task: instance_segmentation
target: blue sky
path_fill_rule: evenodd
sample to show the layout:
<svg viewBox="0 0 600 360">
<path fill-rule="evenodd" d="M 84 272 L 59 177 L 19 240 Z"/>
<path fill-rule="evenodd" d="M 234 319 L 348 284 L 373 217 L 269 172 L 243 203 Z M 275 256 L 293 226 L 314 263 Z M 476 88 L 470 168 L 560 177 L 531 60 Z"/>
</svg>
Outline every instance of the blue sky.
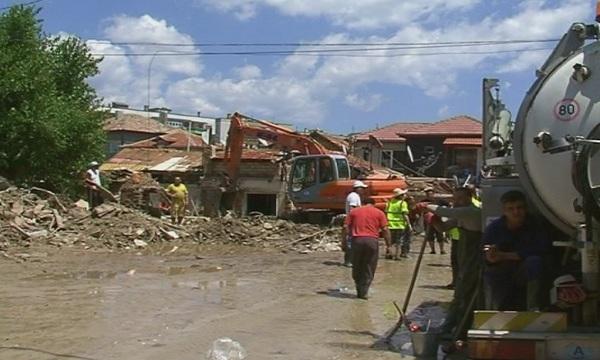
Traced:
<svg viewBox="0 0 600 360">
<path fill-rule="evenodd" d="M 219 117 L 236 110 L 256 117 L 294 124 L 299 128 L 319 128 L 341 133 L 364 130 L 396 121 L 433 121 L 464 113 L 480 118 L 481 108 L 481 80 L 484 76 L 500 78 L 503 82 L 503 96 L 515 116 L 521 100 L 534 78 L 534 70 L 543 62 L 549 51 L 507 53 L 387 57 L 311 57 L 294 55 L 280 56 L 156 56 L 151 64 L 150 106 L 166 106 L 176 111 Z M 295 43 L 299 42 L 324 43 L 446 42 L 482 40 L 488 41 L 559 38 L 573 21 L 592 22 L 595 1 L 569 0 L 557 1 L 529 0 L 248 0 L 45 0 L 40 3 L 45 32 L 53 34 L 70 34 L 85 39 L 96 54 L 166 51 L 160 46 L 134 46 L 114 44 L 135 42 L 172 43 Z M 118 57 L 105 57 L 101 67 L 101 74 L 91 81 L 105 101 L 121 101 L 138 108 L 147 103 L 148 70 L 151 57 Z M 466 52 L 497 51 L 553 47 L 551 43 L 466 48 Z M 194 51 L 231 51 L 233 48 L 199 48 Z M 456 52 L 457 48 L 433 50 L 441 52 Z M 261 49 L 238 48 L 234 50 L 267 50 Z M 4 6 L 18 1 L 2 1 Z M 425 50 L 407 50 L 414 54 Z M 391 50 L 379 54 L 399 52 Z"/>
</svg>

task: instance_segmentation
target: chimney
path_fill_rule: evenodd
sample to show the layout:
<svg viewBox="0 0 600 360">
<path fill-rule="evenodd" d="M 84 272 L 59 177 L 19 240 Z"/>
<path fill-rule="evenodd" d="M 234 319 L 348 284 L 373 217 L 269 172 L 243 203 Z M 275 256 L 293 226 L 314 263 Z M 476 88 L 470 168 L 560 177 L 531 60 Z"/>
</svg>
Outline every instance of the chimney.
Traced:
<svg viewBox="0 0 600 360">
<path fill-rule="evenodd" d="M 168 112 L 161 109 L 159 112 L 159 121 L 164 124 L 167 122 L 168 118 Z"/>
</svg>

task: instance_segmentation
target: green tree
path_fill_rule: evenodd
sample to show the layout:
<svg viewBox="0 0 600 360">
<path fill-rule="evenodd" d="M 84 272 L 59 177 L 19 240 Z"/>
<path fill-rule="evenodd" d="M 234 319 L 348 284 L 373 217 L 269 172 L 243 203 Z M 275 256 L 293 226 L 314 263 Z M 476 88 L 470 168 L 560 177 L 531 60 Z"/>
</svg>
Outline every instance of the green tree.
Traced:
<svg viewBox="0 0 600 360">
<path fill-rule="evenodd" d="M 0 174 L 20 184 L 42 183 L 50 189 L 61 191 L 71 190 L 80 183 L 79 174 L 89 161 L 102 159 L 105 140 L 102 128 L 104 113 L 97 111 L 99 103 L 96 92 L 85 80 L 97 74 L 100 60 L 93 57 L 85 43 L 76 38 L 54 38 L 44 35 L 39 17 L 39 8 L 15 6 L 0 15 Z"/>
</svg>

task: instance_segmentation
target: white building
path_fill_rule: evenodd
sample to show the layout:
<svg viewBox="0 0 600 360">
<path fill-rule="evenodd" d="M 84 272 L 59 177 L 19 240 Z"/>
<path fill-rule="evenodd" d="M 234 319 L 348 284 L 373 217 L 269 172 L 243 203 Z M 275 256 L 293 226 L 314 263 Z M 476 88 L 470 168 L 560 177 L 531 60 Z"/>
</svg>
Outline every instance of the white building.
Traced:
<svg viewBox="0 0 600 360">
<path fill-rule="evenodd" d="M 201 116 L 199 112 L 195 115 L 176 113 L 167 108 L 133 109 L 128 104 L 114 102 L 107 106 L 100 109 L 112 113 L 131 114 L 153 118 L 170 127 L 188 129 L 192 132 L 202 136 L 203 140 L 207 143 L 219 144 L 225 144 L 229 130 L 230 120 L 228 117 L 222 118 L 217 118 Z"/>
</svg>

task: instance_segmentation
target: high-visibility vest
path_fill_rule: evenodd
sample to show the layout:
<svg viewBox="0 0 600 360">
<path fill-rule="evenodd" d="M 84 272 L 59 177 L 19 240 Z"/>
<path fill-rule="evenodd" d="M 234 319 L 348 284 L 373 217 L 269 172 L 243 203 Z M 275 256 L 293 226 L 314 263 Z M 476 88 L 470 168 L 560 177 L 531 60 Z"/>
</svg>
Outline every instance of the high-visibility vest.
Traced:
<svg viewBox="0 0 600 360">
<path fill-rule="evenodd" d="M 452 239 L 450 240 L 459 240 L 460 236 L 460 232 L 459 228 L 455 227 L 447 231 L 448 236 Z"/>
<path fill-rule="evenodd" d="M 408 225 L 405 218 L 405 215 L 408 215 L 408 203 L 404 200 L 392 199 L 387 203 L 386 208 L 386 214 L 388 222 L 389 228 L 393 230 L 398 229 L 405 229 Z"/>
<path fill-rule="evenodd" d="M 459 228 L 456 227 L 451 229 L 447 232 L 449 236 L 452 240 L 459 240 L 460 238 L 460 232 Z M 472 201 L 471 201 L 473 205 L 479 208 L 481 208 L 482 202 L 474 197 L 472 197 Z"/>
</svg>

